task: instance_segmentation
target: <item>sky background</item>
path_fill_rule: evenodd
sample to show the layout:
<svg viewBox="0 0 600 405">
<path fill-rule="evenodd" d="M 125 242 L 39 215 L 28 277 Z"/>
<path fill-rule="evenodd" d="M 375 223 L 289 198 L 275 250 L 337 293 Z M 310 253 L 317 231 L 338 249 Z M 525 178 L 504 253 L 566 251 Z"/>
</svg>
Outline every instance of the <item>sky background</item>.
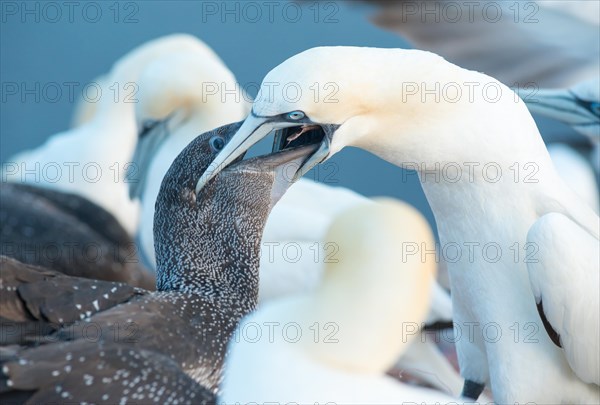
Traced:
<svg viewBox="0 0 600 405">
<path fill-rule="evenodd" d="M 2 88 L 0 119 L 0 161 L 5 162 L 12 155 L 21 150 L 36 147 L 51 135 L 69 128 L 74 105 L 65 82 L 76 82 L 75 95 L 87 82 L 108 71 L 114 61 L 135 47 L 151 39 L 177 32 L 190 33 L 200 38 L 216 51 L 234 73 L 241 84 L 260 82 L 269 70 L 287 58 L 310 47 L 325 45 L 343 45 L 389 47 L 411 47 L 397 35 L 378 28 L 369 22 L 368 17 L 373 11 L 371 7 L 355 2 L 309 2 L 302 8 L 283 2 L 273 8 L 272 19 L 266 2 L 253 2 L 253 10 L 244 2 L 151 1 L 137 2 L 79 2 L 71 9 L 62 2 L 25 2 L 2 2 L 2 22 L 0 30 L 0 69 Z M 347 149 L 332 158 L 339 170 L 333 177 L 334 185 L 343 185 L 368 196 L 385 195 L 400 198 L 418 207 L 432 222 L 433 218 L 415 175 L 410 176 L 398 186 L 398 180 L 402 178 L 401 170 L 361 150 Z M 43 87 L 56 84 L 63 90 L 59 97 L 44 97 Z M 9 95 L 4 91 L 11 82 L 19 86 L 19 95 Z M 543 120 L 542 131 L 566 130 Z M 34 89 L 39 86 L 36 94 L 29 94 L 23 89 Z M 222 15 L 223 7 L 228 7 L 233 13 Z M 258 7 L 262 14 L 257 18 L 255 12 Z"/>
</svg>

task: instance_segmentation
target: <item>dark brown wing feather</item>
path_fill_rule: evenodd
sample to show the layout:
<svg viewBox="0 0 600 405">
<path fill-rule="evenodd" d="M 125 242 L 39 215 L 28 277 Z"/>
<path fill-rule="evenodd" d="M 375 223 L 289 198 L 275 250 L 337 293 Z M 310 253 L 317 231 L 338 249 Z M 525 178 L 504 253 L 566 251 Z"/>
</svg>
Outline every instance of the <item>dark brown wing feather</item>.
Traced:
<svg viewBox="0 0 600 405">
<path fill-rule="evenodd" d="M 72 195 L 44 190 L 39 190 L 34 187 L 4 182 L 0 187 L 0 232 L 2 236 L 0 254 L 14 258 L 25 263 L 38 265 L 73 276 L 112 281 L 118 281 L 148 289 L 154 289 L 154 278 L 142 264 L 137 254 L 137 247 L 129 237 L 123 234 L 124 230 L 115 230 L 115 219 L 103 209 L 79 197 L 71 199 Z M 107 227 L 100 226 L 104 221 Z"/>
</svg>

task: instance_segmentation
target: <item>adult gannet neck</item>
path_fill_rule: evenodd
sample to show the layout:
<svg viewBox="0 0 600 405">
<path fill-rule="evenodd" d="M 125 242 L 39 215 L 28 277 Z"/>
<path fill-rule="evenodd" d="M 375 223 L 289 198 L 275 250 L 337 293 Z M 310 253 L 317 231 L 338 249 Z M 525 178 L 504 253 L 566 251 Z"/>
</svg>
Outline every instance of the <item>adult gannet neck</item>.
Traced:
<svg viewBox="0 0 600 405">
<path fill-rule="evenodd" d="M 414 258 L 403 258 L 398 246 L 407 243 L 432 242 L 432 233 L 423 217 L 411 207 L 387 200 L 377 204 L 368 204 L 350 208 L 336 217 L 327 234 L 327 239 L 339 244 L 338 262 L 328 264 L 322 282 L 316 291 L 297 297 L 290 297 L 268 303 L 242 321 L 231 343 L 231 352 L 227 361 L 221 398 L 224 403 L 249 402 L 310 403 L 332 400 L 347 404 L 369 403 L 376 404 L 402 403 L 414 400 L 432 402 L 439 401 L 450 402 L 451 398 L 432 391 L 406 386 L 383 374 L 405 348 L 425 316 L 435 268 L 434 263 Z M 275 325 L 274 333 L 250 340 L 247 330 L 254 325 L 260 328 Z M 319 329 L 318 338 L 310 331 Z M 400 270 L 396 263 L 403 263 Z"/>
<path fill-rule="evenodd" d="M 36 347 L 13 349 L 11 355 L 2 359 L 0 379 L 0 399 L 9 399 L 20 391 L 25 400 L 35 403 L 63 401 L 92 402 L 145 402 L 149 400 L 161 403 L 187 402 L 212 404 L 219 383 L 227 342 L 241 318 L 255 306 L 258 284 L 258 262 L 260 235 L 270 209 L 290 185 L 290 178 L 282 173 L 285 165 L 297 167 L 316 146 L 302 147 L 239 162 L 223 171 L 199 196 L 193 192 L 198 178 L 239 126 L 238 122 L 198 136 L 178 157 L 165 176 L 157 202 L 156 221 L 156 241 L 158 256 L 158 291 L 153 293 L 138 289 L 132 298 L 102 311 L 95 300 L 95 311 L 82 315 L 83 322 L 61 327 L 52 337 Z M 31 276 L 23 280 L 8 279 L 10 291 L 43 285 L 44 273 Z M 38 309 L 36 301 L 28 302 L 21 295 L 12 293 L 8 297 L 13 309 L 29 304 L 34 312 Z M 65 293 L 79 288 L 78 280 L 63 276 L 60 281 Z M 68 300 L 57 302 L 56 313 L 63 313 L 66 306 L 84 305 Z M 93 290 L 107 287 L 108 283 L 94 280 L 82 280 Z M 87 328 L 90 324 L 100 332 L 95 339 L 88 339 Z M 112 333 L 115 328 L 123 328 L 124 336 Z M 95 293 L 79 294 L 89 300 Z M 7 312 L 15 316 L 24 315 L 17 311 Z"/>
<path fill-rule="evenodd" d="M 8 171 L 6 164 L 4 174 L 8 181 L 32 183 L 38 186 L 53 188 L 61 191 L 75 193 L 101 206 L 115 216 L 130 234 L 134 235 L 138 216 L 138 203 L 129 200 L 124 179 L 125 167 L 131 158 L 137 141 L 137 135 L 134 114 L 138 91 L 137 80 L 140 73 L 149 63 L 171 51 L 195 51 L 204 49 L 204 45 L 192 36 L 177 34 L 155 40 L 141 46 L 123 57 L 115 63 L 111 71 L 99 85 L 98 97 L 88 96 L 96 101 L 93 116 L 82 126 L 52 136 L 41 146 L 33 150 L 20 153 L 6 163 L 15 170 Z M 26 170 L 34 170 L 38 175 L 25 175 Z M 115 85 L 119 90 L 118 96 L 115 102 Z"/>
<path fill-rule="evenodd" d="M 491 386 L 496 401 L 507 404 L 515 401 L 554 402 L 595 402 L 600 398 L 599 388 L 580 381 L 567 363 L 564 353 L 554 345 L 547 334 L 541 334 L 536 345 L 513 339 L 483 339 L 484 327 L 494 322 L 503 333 L 516 323 L 544 330 L 531 289 L 523 256 L 516 262 L 508 252 L 515 244 L 524 250 L 528 230 L 540 216 L 553 212 L 564 214 L 598 240 L 598 217 L 559 179 L 533 120 L 524 104 L 512 91 L 489 76 L 462 69 L 433 54 L 416 50 L 339 47 L 312 48 L 285 61 L 267 75 L 251 113 L 235 136 L 212 164 L 217 167 L 228 164 L 273 129 L 284 128 L 283 139 L 293 139 L 307 126 L 321 126 L 323 139 L 320 149 L 301 167 L 301 173 L 347 146 L 361 147 L 399 166 L 416 169 L 435 216 L 442 246 L 452 243 L 463 247 L 474 242 L 482 244 L 496 243 L 504 253 L 490 261 L 481 250 L 475 259 L 465 251 L 449 267 L 455 323 L 466 326 L 469 321 L 477 323 L 474 340 L 460 339 L 457 344 L 461 374 L 470 381 Z M 304 91 L 296 101 L 268 91 L 268 83 L 284 83 L 297 82 Z M 335 102 L 316 101 L 309 88 L 317 83 L 336 83 Z M 471 163 L 483 168 L 492 163 L 503 175 L 492 179 L 482 171 L 475 171 L 472 177 L 465 168 Z M 510 175 L 512 166 L 527 170 L 529 162 L 537 172 L 533 182 L 520 176 L 517 182 Z M 441 173 L 433 180 L 427 176 L 449 165 L 461 166 L 461 178 Z M 214 171 L 202 177 L 197 190 L 213 175 Z"/>
</svg>

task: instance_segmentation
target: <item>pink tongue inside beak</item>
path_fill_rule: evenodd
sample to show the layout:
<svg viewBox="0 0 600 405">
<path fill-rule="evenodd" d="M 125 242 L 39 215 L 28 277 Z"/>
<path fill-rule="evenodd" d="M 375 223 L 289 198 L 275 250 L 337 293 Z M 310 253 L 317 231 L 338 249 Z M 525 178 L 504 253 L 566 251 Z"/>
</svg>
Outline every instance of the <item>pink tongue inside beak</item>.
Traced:
<svg viewBox="0 0 600 405">
<path fill-rule="evenodd" d="M 318 128 L 318 126 L 316 125 L 306 125 L 308 126 L 303 126 L 299 132 L 288 137 L 286 139 L 287 142 L 286 147 L 292 142 L 298 138 L 304 133 L 310 131 L 310 130 Z"/>
</svg>

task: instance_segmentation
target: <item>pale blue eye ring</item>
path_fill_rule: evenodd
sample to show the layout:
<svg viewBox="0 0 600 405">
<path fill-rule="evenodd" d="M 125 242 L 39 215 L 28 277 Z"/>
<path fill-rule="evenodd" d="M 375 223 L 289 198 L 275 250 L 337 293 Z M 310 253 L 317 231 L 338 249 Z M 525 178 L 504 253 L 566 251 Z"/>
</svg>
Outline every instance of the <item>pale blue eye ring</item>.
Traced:
<svg viewBox="0 0 600 405">
<path fill-rule="evenodd" d="M 214 151 L 218 152 L 222 150 L 225 145 L 225 142 L 223 138 L 219 136 L 215 135 L 209 141 L 210 145 Z"/>
<path fill-rule="evenodd" d="M 296 121 L 301 119 L 305 117 L 305 114 L 301 111 L 293 111 L 287 114 L 287 115 L 290 120 L 292 120 Z"/>
</svg>

